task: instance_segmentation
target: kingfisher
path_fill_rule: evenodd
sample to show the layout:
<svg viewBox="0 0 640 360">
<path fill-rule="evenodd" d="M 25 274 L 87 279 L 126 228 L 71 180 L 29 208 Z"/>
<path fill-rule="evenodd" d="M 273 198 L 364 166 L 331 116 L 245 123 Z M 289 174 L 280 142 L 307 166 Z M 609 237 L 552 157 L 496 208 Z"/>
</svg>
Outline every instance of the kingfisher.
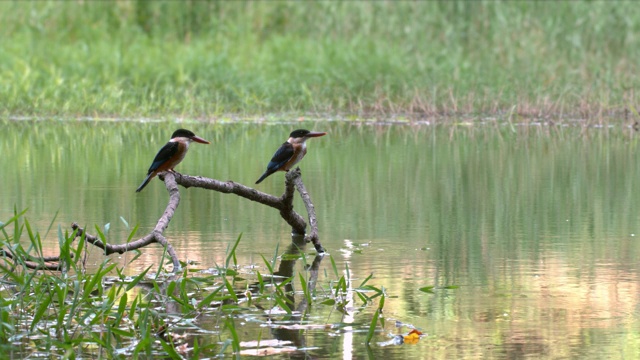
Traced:
<svg viewBox="0 0 640 360">
<path fill-rule="evenodd" d="M 301 160 L 307 154 L 306 140 L 313 137 L 320 137 L 326 135 L 326 132 L 313 132 L 303 129 L 299 129 L 290 133 L 289 139 L 284 143 L 280 147 L 275 153 L 267 166 L 267 170 L 263 174 L 256 182 L 257 185 L 267 177 L 277 171 L 288 171 Z"/>
<path fill-rule="evenodd" d="M 197 136 L 191 131 L 184 129 L 177 129 L 172 135 L 170 141 L 165 144 L 159 151 L 155 157 L 148 171 L 147 176 L 142 183 L 136 190 L 136 192 L 142 191 L 147 184 L 159 173 L 165 171 L 173 171 L 174 167 L 178 165 L 184 158 L 189 148 L 189 144 L 193 141 L 204 144 L 209 144 L 210 142 Z"/>
</svg>

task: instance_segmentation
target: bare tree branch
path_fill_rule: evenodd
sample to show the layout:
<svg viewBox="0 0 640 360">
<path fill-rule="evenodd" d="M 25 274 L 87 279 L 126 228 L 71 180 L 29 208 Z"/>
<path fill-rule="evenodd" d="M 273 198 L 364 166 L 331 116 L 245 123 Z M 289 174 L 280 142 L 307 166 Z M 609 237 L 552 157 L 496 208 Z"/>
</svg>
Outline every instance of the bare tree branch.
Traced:
<svg viewBox="0 0 640 360">
<path fill-rule="evenodd" d="M 224 182 L 214 179 L 197 176 L 197 177 L 187 175 L 177 174 L 176 178 L 176 182 L 180 185 L 186 188 L 195 187 L 211 190 L 227 194 L 234 194 L 252 201 L 266 205 L 279 210 L 282 217 L 293 229 L 297 234 L 304 234 L 307 225 L 303 218 L 293 210 L 293 205 L 292 205 L 294 186 L 293 182 L 285 181 L 285 192 L 282 197 L 276 197 L 238 183 L 231 181 Z"/>
<path fill-rule="evenodd" d="M 172 246 L 168 241 L 162 234 L 155 232 L 154 232 L 156 239 L 157 242 L 166 248 L 167 252 L 167 253 L 171 258 L 173 263 L 174 273 L 178 272 L 181 268 L 181 267 L 177 254 Z"/>
<path fill-rule="evenodd" d="M 293 234 L 304 235 L 307 225 L 305 221 L 293 208 L 293 198 L 296 188 L 304 203 L 308 214 L 311 231 L 304 239 L 313 243 L 318 253 L 322 253 L 325 251 L 319 241 L 315 208 L 302 181 L 300 169 L 296 169 L 288 172 L 285 177 L 285 187 L 283 195 L 279 197 L 264 193 L 257 190 L 232 181 L 224 182 L 214 179 L 184 175 L 171 171 L 160 174 L 159 178 L 163 180 L 169 193 L 169 200 L 164 212 L 151 232 L 137 240 L 123 244 L 106 244 L 97 237 L 88 233 L 75 222 L 70 225 L 75 232 L 75 237 L 84 236 L 86 242 L 103 250 L 105 255 L 116 253 L 122 253 L 142 248 L 152 243 L 158 243 L 165 247 L 172 260 L 174 272 L 178 272 L 181 268 L 178 256 L 170 243 L 163 235 L 175 213 L 180 202 L 180 194 L 178 185 L 188 188 L 195 187 L 226 193 L 232 193 L 245 198 L 274 208 L 279 210 L 281 216 L 292 228 Z M 28 261 L 21 262 L 30 269 L 61 270 L 60 257 L 32 258 Z M 15 255 L 0 249 L 0 254 L 15 261 Z M 47 264 L 43 263 L 52 261 L 59 263 Z"/>
<path fill-rule="evenodd" d="M 318 231 L 317 224 L 317 220 L 315 212 L 315 208 L 305 187 L 300 176 L 299 168 L 296 168 L 296 172 L 298 173 L 298 176 L 292 176 L 293 181 L 305 205 L 309 218 L 309 222 L 311 227 L 311 231 L 309 235 L 307 235 L 306 240 L 312 242 L 318 253 L 322 253 L 325 251 L 319 241 Z"/>
<path fill-rule="evenodd" d="M 76 236 L 80 236 L 84 233 L 87 242 L 104 250 L 105 255 L 109 255 L 115 253 L 121 254 L 125 252 L 135 250 L 146 246 L 152 243 L 159 243 L 167 249 L 167 254 L 171 257 L 175 273 L 181 269 L 181 267 L 178 256 L 173 248 L 163 235 L 171 220 L 180 202 L 180 194 L 173 172 L 167 172 L 164 176 L 164 182 L 169 194 L 169 201 L 165 210 L 152 232 L 137 240 L 123 244 L 105 244 L 100 239 L 95 236 L 85 233 L 84 229 L 80 228 L 77 223 L 72 223 L 71 228 L 76 231 Z"/>
<path fill-rule="evenodd" d="M 162 234 L 168 226 L 180 202 L 180 195 L 178 187 L 173 172 L 167 172 L 164 177 L 163 180 L 168 191 L 170 197 L 169 202 L 162 216 L 159 220 L 154 229 L 154 232 Z"/>
<path fill-rule="evenodd" d="M 157 241 L 155 237 L 155 231 L 135 241 L 123 244 L 105 244 L 96 236 L 87 233 L 75 222 L 71 224 L 72 229 L 77 231 L 76 236 L 78 237 L 84 234 L 86 242 L 91 244 L 103 250 L 105 255 L 109 255 L 115 253 L 123 254 L 123 253 L 141 248 Z"/>
<path fill-rule="evenodd" d="M 282 218 L 292 227 L 292 232 L 296 234 L 305 234 L 305 230 L 307 225 L 303 218 L 293 210 L 293 202 L 294 190 L 298 190 L 306 207 L 311 227 L 311 232 L 305 240 L 313 242 L 315 248 L 320 253 L 325 251 L 320 243 L 317 228 L 317 221 L 314 206 L 307 191 L 302 181 L 300 167 L 297 168 L 288 172 L 285 176 L 285 189 L 282 197 L 276 197 L 238 183 L 231 181 L 224 182 L 209 178 L 197 176 L 197 177 L 186 175 L 176 173 L 175 179 L 178 184 L 186 188 L 195 187 L 217 191 L 223 193 L 232 193 L 250 200 L 278 209 Z"/>
</svg>

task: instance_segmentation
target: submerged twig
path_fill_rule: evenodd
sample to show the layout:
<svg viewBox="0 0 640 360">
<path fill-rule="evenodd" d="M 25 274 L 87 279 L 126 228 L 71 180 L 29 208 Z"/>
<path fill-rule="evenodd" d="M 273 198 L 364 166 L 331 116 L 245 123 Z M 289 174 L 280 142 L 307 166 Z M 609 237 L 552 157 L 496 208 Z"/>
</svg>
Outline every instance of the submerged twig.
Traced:
<svg viewBox="0 0 640 360">
<path fill-rule="evenodd" d="M 27 268 L 35 270 L 45 270 L 58 271 L 62 270 L 62 265 L 58 262 L 60 257 L 50 257 L 36 258 L 32 257 L 35 261 L 26 260 L 19 263 L 22 264 Z M 0 248 L 0 257 L 5 257 L 11 259 L 15 261 L 18 256 L 16 256 L 10 252 Z M 52 263 L 46 263 L 50 261 Z"/>
</svg>

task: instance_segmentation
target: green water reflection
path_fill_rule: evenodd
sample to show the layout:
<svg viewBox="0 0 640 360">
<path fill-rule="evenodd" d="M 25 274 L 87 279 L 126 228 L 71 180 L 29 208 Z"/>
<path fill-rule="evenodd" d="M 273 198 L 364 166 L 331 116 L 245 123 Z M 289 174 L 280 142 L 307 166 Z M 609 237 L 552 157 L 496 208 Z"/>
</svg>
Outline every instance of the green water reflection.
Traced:
<svg viewBox="0 0 640 360">
<path fill-rule="evenodd" d="M 295 127 L 330 132 L 326 137 L 309 140 L 309 153 L 301 163 L 304 181 L 316 206 L 322 242 L 342 269 L 346 263 L 356 284 L 373 272 L 372 284 L 385 287 L 390 297 L 384 307 L 388 333 L 394 333 L 393 320 L 413 325 L 430 335 L 415 345 L 371 348 L 374 357 L 439 358 L 482 357 L 486 358 L 640 357 L 639 307 L 640 213 L 638 135 L 623 127 L 602 128 L 483 125 L 479 126 L 395 126 L 320 122 L 271 125 L 80 122 L 3 122 L 0 137 L 2 198 L 0 220 L 9 219 L 14 207 L 25 209 L 33 227 L 44 232 L 57 211 L 56 223 L 66 230 L 73 220 L 90 228 L 110 223 L 109 241 L 124 242 L 129 231 L 120 216 L 132 226 L 140 224 L 140 235 L 152 229 L 168 201 L 163 183 L 154 179 L 140 195 L 134 192 L 156 152 L 176 127 L 187 127 L 213 144 L 194 144 L 177 171 L 252 185 L 261 174 L 272 153 Z M 237 252 L 239 264 L 264 266 L 260 254 L 270 258 L 279 242 L 282 249 L 290 243 L 289 229 L 274 210 L 236 197 L 195 189 L 182 189 L 182 202 L 166 234 L 183 260 L 197 260 L 202 268 L 224 263 L 226 246 L 244 233 Z M 310 313 L 318 322 L 351 324 L 338 330 L 306 330 L 303 335 L 313 357 L 367 357 L 364 342 L 373 307 L 343 315 L 321 306 Z M 158 261 L 163 250 L 153 247 L 126 271 L 132 274 Z M 256 187 L 260 190 L 280 195 L 284 174 L 277 173 Z M 248 340 L 255 340 L 262 328 L 248 321 L 243 331 Z M 332 277 L 327 260 L 320 265 L 319 286 Z M 460 287 L 449 291 L 438 287 L 433 295 L 417 291 L 427 285 Z M 45 240 L 49 254 L 56 254 L 57 239 L 50 234 Z M 302 204 L 297 200 L 295 207 L 303 214 Z M 376 341 L 388 340 L 382 333 Z"/>
</svg>

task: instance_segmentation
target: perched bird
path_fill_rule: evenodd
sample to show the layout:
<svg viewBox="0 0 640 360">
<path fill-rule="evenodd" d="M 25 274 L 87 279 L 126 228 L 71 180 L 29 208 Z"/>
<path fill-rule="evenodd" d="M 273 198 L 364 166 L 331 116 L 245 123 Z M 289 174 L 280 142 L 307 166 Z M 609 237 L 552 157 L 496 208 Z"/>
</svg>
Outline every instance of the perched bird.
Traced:
<svg viewBox="0 0 640 360">
<path fill-rule="evenodd" d="M 211 143 L 197 136 L 191 131 L 183 129 L 177 129 L 172 135 L 171 140 L 161 148 L 155 157 L 148 171 L 147 176 L 142 183 L 136 190 L 136 192 L 140 192 L 150 181 L 154 177 L 159 173 L 165 171 L 173 171 L 174 167 L 178 165 L 184 158 L 187 152 L 189 145 L 193 141 L 204 144 L 208 144 Z"/>
<path fill-rule="evenodd" d="M 267 167 L 267 169 L 264 173 L 256 182 L 257 185 L 267 177 L 277 171 L 288 171 L 304 157 L 307 153 L 306 142 L 309 138 L 322 136 L 326 135 L 326 132 L 312 132 L 308 130 L 301 129 L 291 132 L 289 139 L 284 143 L 280 147 L 273 156 Z"/>
</svg>

